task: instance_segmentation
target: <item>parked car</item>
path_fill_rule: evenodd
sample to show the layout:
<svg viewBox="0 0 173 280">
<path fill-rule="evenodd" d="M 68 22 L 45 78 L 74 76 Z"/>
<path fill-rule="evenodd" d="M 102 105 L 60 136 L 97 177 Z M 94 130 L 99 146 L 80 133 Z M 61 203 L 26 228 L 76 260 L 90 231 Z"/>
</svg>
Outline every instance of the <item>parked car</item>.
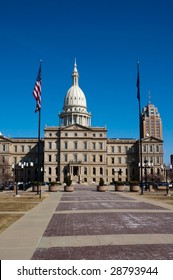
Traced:
<svg viewBox="0 0 173 280">
<path fill-rule="evenodd" d="M 157 190 L 166 190 L 169 186 L 170 185 L 166 182 L 159 182 L 156 187 Z"/>
</svg>

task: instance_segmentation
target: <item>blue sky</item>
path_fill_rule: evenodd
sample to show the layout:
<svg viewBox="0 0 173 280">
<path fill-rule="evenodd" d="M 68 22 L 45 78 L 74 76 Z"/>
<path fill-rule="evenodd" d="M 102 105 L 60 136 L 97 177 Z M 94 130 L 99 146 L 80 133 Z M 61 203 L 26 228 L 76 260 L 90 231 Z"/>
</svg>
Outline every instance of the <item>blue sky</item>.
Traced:
<svg viewBox="0 0 173 280">
<path fill-rule="evenodd" d="M 35 107 L 35 101 L 32 95 L 40 59 L 42 59 L 42 114 L 41 123 L 42 137 L 45 125 L 52 126 L 59 125 L 58 114 L 62 109 L 64 97 L 71 84 L 71 77 L 75 56 L 80 77 L 79 84 L 86 96 L 87 100 L 88 111 L 92 113 L 92 126 L 106 126 L 108 130 L 108 136 L 117 138 L 126 137 L 139 138 L 138 113 L 138 102 L 136 96 L 136 70 L 137 61 L 140 61 L 141 93 L 141 107 L 145 106 L 148 102 L 148 90 L 151 94 L 151 101 L 159 110 L 163 124 L 163 131 L 165 162 L 169 164 L 169 157 L 173 150 L 173 68 L 173 0 L 72 0 L 14 0 L 2 0 L 0 6 L 0 92 L 1 96 L 0 119 L 0 130 L 4 135 L 14 137 L 37 137 L 37 127 L 38 115 L 34 113 Z"/>
</svg>

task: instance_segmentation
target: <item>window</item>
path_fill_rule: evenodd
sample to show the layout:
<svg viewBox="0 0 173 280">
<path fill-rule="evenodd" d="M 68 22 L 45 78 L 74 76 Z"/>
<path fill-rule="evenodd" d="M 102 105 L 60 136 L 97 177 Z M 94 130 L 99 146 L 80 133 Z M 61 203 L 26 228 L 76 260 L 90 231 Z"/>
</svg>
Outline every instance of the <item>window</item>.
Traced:
<svg viewBox="0 0 173 280">
<path fill-rule="evenodd" d="M 101 154 L 100 156 L 100 162 L 104 161 L 103 160 L 103 156 Z"/>
<path fill-rule="evenodd" d="M 31 152 L 32 147 L 30 146 L 28 146 L 28 151 Z"/>
<path fill-rule="evenodd" d="M 147 151 L 146 146 L 145 144 L 143 147 L 143 151 L 146 152 Z"/>
<path fill-rule="evenodd" d="M 68 133 L 65 133 L 66 138 L 68 135 Z"/>
<path fill-rule="evenodd" d="M 49 149 L 52 149 L 52 142 L 49 142 L 48 145 Z"/>
<path fill-rule="evenodd" d="M 24 146 L 22 144 L 21 149 L 23 153 L 24 151 Z"/>
<path fill-rule="evenodd" d="M 93 157 L 93 162 L 97 161 L 96 160 L 96 156 L 95 155 L 91 156 Z"/>
<path fill-rule="evenodd" d="M 154 146 L 150 145 L 150 152 L 153 152 L 153 147 Z"/>
<path fill-rule="evenodd" d="M 101 166 L 100 171 L 100 175 L 103 175 L 103 168 Z"/>
<path fill-rule="evenodd" d="M 93 141 L 92 146 L 93 150 L 97 149 L 96 148 L 96 143 L 94 142 Z"/>
<path fill-rule="evenodd" d="M 52 156 L 50 154 L 48 157 L 49 162 L 53 161 L 52 160 Z"/>
<path fill-rule="evenodd" d="M 17 146 L 14 146 L 14 149 L 16 153 L 17 151 Z"/>
<path fill-rule="evenodd" d="M 111 163 L 114 164 L 115 160 L 114 162 L 114 157 L 111 158 Z"/>
<path fill-rule="evenodd" d="M 6 151 L 6 147 L 3 143 L 2 147 L 2 151 L 5 152 Z"/>
<path fill-rule="evenodd" d="M 114 169 L 112 169 L 112 175 L 114 175 Z"/>
<path fill-rule="evenodd" d="M 156 148 L 156 152 L 159 152 L 159 146 L 157 144 Z"/>
<path fill-rule="evenodd" d="M 101 134 L 103 133 L 100 133 L 100 137 L 101 139 L 103 135 Z"/>
<path fill-rule="evenodd" d="M 49 175 L 53 174 L 52 173 L 51 167 L 49 167 Z"/>
<path fill-rule="evenodd" d="M 77 154 L 74 154 L 73 157 L 74 157 L 74 161 L 77 162 Z"/>
<path fill-rule="evenodd" d="M 77 133 L 74 133 L 75 138 L 77 135 Z"/>
<path fill-rule="evenodd" d="M 103 148 L 103 143 L 101 142 L 100 141 L 99 146 L 100 150 L 104 149 Z"/>
<path fill-rule="evenodd" d="M 84 133 L 84 136 L 87 136 L 87 133 Z"/>
<path fill-rule="evenodd" d="M 121 146 L 118 146 L 118 152 L 121 153 Z"/>
<path fill-rule="evenodd" d="M 66 153 L 64 156 L 64 161 L 67 162 L 68 160 L 68 155 Z"/>
<path fill-rule="evenodd" d="M 118 164 L 121 164 L 121 157 L 118 157 Z"/>
<path fill-rule="evenodd" d="M 114 153 L 114 146 L 111 146 L 111 152 Z"/>
<path fill-rule="evenodd" d="M 96 134 L 94 132 L 93 137 L 96 137 Z"/>
<path fill-rule="evenodd" d="M 96 175 L 96 169 L 97 168 L 93 167 L 93 175 Z"/>
<path fill-rule="evenodd" d="M 87 169 L 88 168 L 84 167 L 84 174 L 87 175 Z"/>
<path fill-rule="evenodd" d="M 64 148 L 67 149 L 68 149 L 68 142 L 64 142 Z"/>
<path fill-rule="evenodd" d="M 74 142 L 74 149 L 77 149 L 77 142 Z"/>
<path fill-rule="evenodd" d="M 84 162 L 87 162 L 87 156 L 88 155 L 84 154 Z"/>
<path fill-rule="evenodd" d="M 84 142 L 84 149 L 87 149 L 87 142 Z"/>
</svg>

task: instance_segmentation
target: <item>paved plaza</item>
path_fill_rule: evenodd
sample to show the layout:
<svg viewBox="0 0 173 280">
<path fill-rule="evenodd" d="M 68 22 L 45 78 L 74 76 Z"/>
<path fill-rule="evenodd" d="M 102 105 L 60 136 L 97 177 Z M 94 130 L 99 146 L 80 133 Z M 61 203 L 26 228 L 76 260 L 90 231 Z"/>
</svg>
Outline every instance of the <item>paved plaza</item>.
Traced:
<svg viewBox="0 0 173 280">
<path fill-rule="evenodd" d="M 42 260 L 88 259 L 120 259 L 124 260 L 133 259 L 168 259 L 173 260 L 173 206 L 162 202 L 145 199 L 145 195 L 134 194 L 127 191 L 122 193 L 116 192 L 111 188 L 106 192 L 97 192 L 95 186 L 82 186 L 76 185 L 73 193 L 65 193 L 62 189 L 56 193 L 52 193 L 42 202 L 37 206 L 29 211 L 0 235 L 0 255 L 1 259 L 23 259 Z"/>
</svg>

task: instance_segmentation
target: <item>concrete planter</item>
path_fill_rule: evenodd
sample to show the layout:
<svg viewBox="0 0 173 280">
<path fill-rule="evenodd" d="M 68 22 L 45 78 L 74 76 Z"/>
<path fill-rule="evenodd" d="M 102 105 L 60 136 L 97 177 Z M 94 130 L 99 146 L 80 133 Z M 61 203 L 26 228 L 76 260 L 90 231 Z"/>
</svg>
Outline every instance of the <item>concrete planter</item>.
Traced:
<svg viewBox="0 0 173 280">
<path fill-rule="evenodd" d="M 130 191 L 133 192 L 139 192 L 140 188 L 139 189 L 139 185 L 130 185 Z"/>
<path fill-rule="evenodd" d="M 64 189 L 64 191 L 67 192 L 73 192 L 74 191 L 74 187 L 72 185 L 70 186 L 66 186 L 65 184 Z"/>
<path fill-rule="evenodd" d="M 115 191 L 122 192 L 124 191 L 124 185 L 115 185 Z"/>
<path fill-rule="evenodd" d="M 107 186 L 102 186 L 98 185 L 97 187 L 97 191 L 103 192 L 107 191 Z"/>
<path fill-rule="evenodd" d="M 40 193 L 40 190 L 41 186 L 38 186 L 38 188 L 35 184 L 33 187 L 32 185 L 32 190 L 33 192 L 37 192 L 37 188 Z"/>
<path fill-rule="evenodd" d="M 50 185 L 49 187 L 49 191 L 52 192 L 57 192 L 58 190 L 58 185 Z"/>
</svg>

